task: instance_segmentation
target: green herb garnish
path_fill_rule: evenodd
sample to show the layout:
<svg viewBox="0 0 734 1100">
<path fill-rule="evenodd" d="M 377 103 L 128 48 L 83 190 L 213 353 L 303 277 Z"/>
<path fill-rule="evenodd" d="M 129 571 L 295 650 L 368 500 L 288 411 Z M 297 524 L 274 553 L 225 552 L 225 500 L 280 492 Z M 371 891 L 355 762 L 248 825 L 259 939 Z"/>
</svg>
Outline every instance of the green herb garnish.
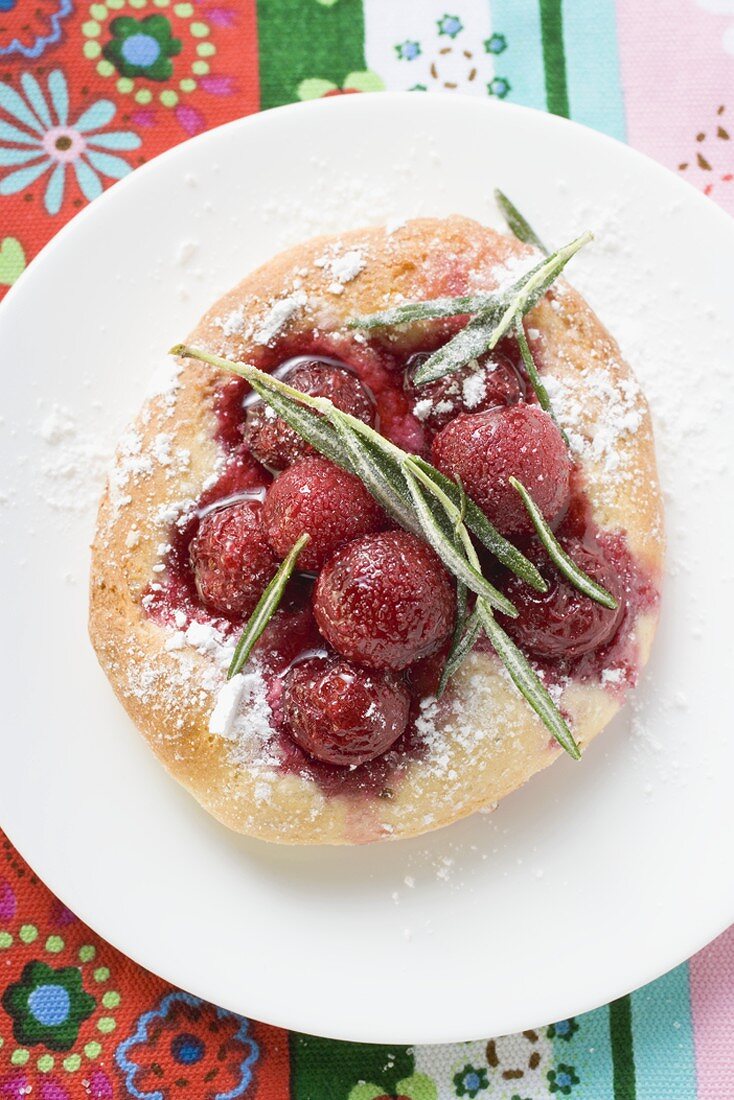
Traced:
<svg viewBox="0 0 734 1100">
<path fill-rule="evenodd" d="M 437 699 L 442 696 L 450 680 L 473 648 L 482 630 L 482 623 L 476 608 L 468 618 L 464 617 L 460 620 L 457 616 L 457 621 L 450 649 L 441 675 L 436 693 Z"/>
<path fill-rule="evenodd" d="M 509 482 L 519 494 L 532 521 L 539 539 L 546 550 L 551 560 L 561 574 L 580 592 L 610 610 L 616 610 L 618 606 L 617 600 L 604 588 L 596 582 L 577 565 L 558 541 L 539 508 L 524 485 L 516 478 L 510 477 Z"/>
<path fill-rule="evenodd" d="M 472 359 L 494 349 L 502 337 L 514 326 L 516 319 L 521 318 L 537 304 L 571 259 L 593 236 L 586 233 L 544 259 L 504 291 L 495 294 L 493 305 L 475 317 L 451 340 L 431 356 L 416 372 L 413 381 L 418 385 L 435 380 L 459 369 Z"/>
<path fill-rule="evenodd" d="M 368 316 L 353 319 L 349 326 L 367 329 L 390 326 L 419 320 L 469 314 L 472 318 L 463 329 L 420 366 L 413 379 L 418 385 L 435 380 L 459 369 L 473 359 L 493 349 L 499 341 L 514 325 L 516 319 L 521 318 L 535 306 L 572 257 L 593 235 L 586 233 L 545 258 L 504 290 L 489 294 L 468 295 L 409 303 Z"/>
<path fill-rule="evenodd" d="M 537 591 L 543 592 L 547 590 L 548 585 L 533 563 L 510 542 L 501 535 L 471 498 L 465 495 L 462 502 L 462 490 L 456 483 L 419 456 L 411 456 L 414 462 L 449 498 L 460 511 L 463 503 L 465 524 L 486 548 L 496 557 L 499 562 Z"/>
<path fill-rule="evenodd" d="M 297 541 L 282 562 L 261 596 L 238 641 L 227 674 L 227 680 L 240 673 L 248 661 L 253 649 L 279 605 L 288 582 L 293 572 L 300 552 L 311 538 L 305 532 Z"/>
<path fill-rule="evenodd" d="M 476 603 L 475 612 L 496 653 L 507 669 L 509 675 L 526 700 L 561 746 L 575 759 L 580 758 L 580 751 L 567 724 L 547 691 L 525 656 L 495 620 L 491 607 L 487 600 L 480 596 Z M 423 476 L 422 482 L 437 498 L 446 511 L 448 521 L 455 522 L 457 509 L 427 476 Z M 468 562 L 478 569 L 479 563 L 473 546 L 470 541 L 466 548 Z M 446 676 L 446 680 L 458 666 L 454 655 L 453 667 Z"/>
<path fill-rule="evenodd" d="M 525 658 L 493 619 L 493 606 L 511 617 L 517 613 L 513 605 L 482 576 L 481 567 L 466 525 L 474 529 L 473 516 L 480 510 L 465 496 L 463 489 L 422 460 L 408 454 L 361 421 L 337 409 L 328 399 L 309 396 L 248 364 L 231 362 L 218 356 L 180 344 L 171 349 L 171 354 L 196 359 L 245 378 L 257 393 L 278 412 L 288 410 L 290 424 L 308 442 L 340 466 L 361 477 L 368 489 L 398 522 L 427 539 L 457 579 L 478 596 L 476 605 L 481 623 L 514 682 L 553 735 L 573 756 L 579 753 L 569 729 Z M 237 646 L 228 675 L 239 672 L 276 608 L 306 536 L 301 536 L 264 593 Z M 485 519 L 477 525 L 503 553 L 503 557 L 534 579 L 534 587 L 544 590 L 545 584 L 533 565 Z M 300 416 L 304 408 L 318 415 L 311 417 Z"/>
<path fill-rule="evenodd" d="M 517 688 L 563 749 L 576 760 L 580 758 L 581 752 L 567 724 L 552 699 L 525 656 L 496 621 L 490 608 L 480 599 L 477 603 L 477 611 L 483 627 L 495 651 L 500 658 Z"/>
<path fill-rule="evenodd" d="M 421 458 L 409 455 L 362 422 L 336 409 L 328 399 L 311 397 L 250 365 L 233 361 L 180 343 L 171 349 L 170 354 L 191 358 L 244 378 L 261 397 L 269 405 L 292 426 L 303 439 L 341 468 L 360 476 L 334 424 L 348 425 L 352 432 L 366 440 L 380 456 L 391 457 L 398 465 L 406 458 L 412 458 L 460 508 L 461 491 L 458 485 Z M 465 505 L 467 526 L 503 565 L 537 590 L 545 591 L 548 586 L 533 563 L 498 532 L 474 502 L 468 497 Z M 410 517 L 383 484 L 380 502 L 399 524 L 404 519 L 408 529 L 421 536 L 422 530 L 412 508 L 410 494 L 401 472 L 395 477 L 394 465 L 385 462 L 380 471 L 385 478 L 390 470 L 392 492 L 411 508 Z M 373 469 L 370 474 L 374 478 L 377 471 Z"/>
<path fill-rule="evenodd" d="M 545 386 L 537 370 L 527 339 L 522 318 L 517 318 L 515 325 L 515 333 L 525 368 L 541 408 L 549 414 L 558 428 L 565 442 L 569 444 L 568 438 L 557 418 Z"/>
<path fill-rule="evenodd" d="M 471 561 L 469 550 L 471 543 L 468 532 L 460 520 L 460 514 L 446 497 L 447 506 L 445 510 L 451 524 L 448 533 L 435 515 L 435 510 L 431 508 L 419 484 L 419 479 L 428 484 L 435 495 L 441 492 L 408 457 L 404 462 L 402 468 L 422 530 L 422 535 L 455 578 L 476 594 L 486 599 L 489 604 L 511 617 L 517 617 L 517 610 L 511 602 L 482 576 L 478 560 Z M 454 529 L 458 535 L 453 536 Z"/>
<path fill-rule="evenodd" d="M 348 324 L 349 328 L 369 329 L 395 326 L 430 319 L 438 319 L 467 314 L 476 314 L 491 307 L 494 302 L 493 296 L 487 293 L 454 297 L 447 297 L 419 302 L 402 304 L 393 308 L 362 317 L 353 318 Z"/>
<path fill-rule="evenodd" d="M 498 206 L 504 217 L 508 227 L 515 237 L 522 242 L 533 246 L 545 255 L 549 254 L 547 249 L 528 222 L 511 201 L 500 189 L 495 189 L 494 196 Z"/>
</svg>

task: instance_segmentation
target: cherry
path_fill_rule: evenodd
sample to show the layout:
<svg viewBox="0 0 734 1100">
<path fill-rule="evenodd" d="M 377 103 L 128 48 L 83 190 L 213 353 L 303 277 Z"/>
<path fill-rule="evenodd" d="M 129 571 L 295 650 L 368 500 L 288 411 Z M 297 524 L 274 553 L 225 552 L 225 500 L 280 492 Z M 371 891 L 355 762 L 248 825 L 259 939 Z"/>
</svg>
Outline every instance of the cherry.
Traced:
<svg viewBox="0 0 734 1100">
<path fill-rule="evenodd" d="M 445 427 L 433 440 L 433 462 L 442 472 L 461 481 L 467 493 L 482 509 L 499 530 L 507 536 L 532 534 L 533 526 L 519 496 L 508 480 L 513 475 L 523 483 L 549 523 L 556 524 L 566 511 L 570 499 L 572 463 L 560 432 L 549 415 L 536 406 L 522 404 L 511 407 L 501 407 L 470 415 L 460 415 Z"/>
<path fill-rule="evenodd" d="M 289 385 L 308 395 L 328 398 L 338 408 L 371 425 L 375 419 L 375 407 L 369 392 L 356 375 L 343 365 L 316 359 L 308 359 L 278 375 Z M 243 431 L 244 438 L 255 458 L 270 469 L 282 470 L 302 456 L 317 453 L 293 429 L 262 401 L 256 400 L 247 406 Z"/>
<path fill-rule="evenodd" d="M 384 527 L 386 521 L 384 513 L 359 479 L 323 458 L 316 457 L 301 459 L 282 473 L 271 485 L 264 504 L 263 521 L 266 536 L 273 550 L 282 559 L 301 535 L 308 532 L 310 539 L 299 555 L 298 568 L 309 571 L 318 570 L 333 552 L 346 542 Z"/>
<path fill-rule="evenodd" d="M 356 667 L 345 660 L 337 657 L 310 659 L 290 669 L 285 678 L 283 692 L 283 710 L 290 727 L 292 737 L 303 750 L 320 761 L 336 765 L 351 766 L 362 764 L 382 754 L 399 738 L 406 728 L 410 704 L 409 694 L 403 682 L 392 673 L 369 671 Z"/>
<path fill-rule="evenodd" d="M 388 531 L 362 537 L 341 548 L 324 566 L 314 589 L 314 612 L 317 624 L 327 641 L 343 656 L 367 667 L 399 670 L 436 651 L 450 634 L 453 625 L 455 596 L 451 578 L 433 551 L 417 537 L 404 531 Z"/>
<path fill-rule="evenodd" d="M 207 513 L 202 519 L 190 547 L 190 559 L 199 596 L 208 609 L 233 618 L 241 618 L 251 613 L 275 571 L 276 560 L 266 540 L 261 521 L 262 505 L 258 500 L 245 500 Z"/>
<path fill-rule="evenodd" d="M 558 574 L 538 546 L 529 551 L 551 587 L 544 593 L 536 592 L 516 577 L 511 577 L 503 586 L 505 593 L 518 609 L 518 618 L 502 622 L 504 627 L 521 648 L 537 657 L 554 659 L 573 658 L 600 648 L 613 638 L 624 616 L 625 601 L 618 575 L 599 545 L 594 541 L 572 537 L 563 540 L 564 547 L 576 563 L 590 576 L 614 595 L 618 603 L 617 610 L 608 609 L 584 595 Z"/>
<path fill-rule="evenodd" d="M 522 376 L 508 356 L 501 353 L 495 353 L 431 383 L 415 385 L 414 375 L 430 354 L 422 352 L 411 356 L 406 367 L 405 388 L 411 399 L 414 415 L 434 431 L 439 431 L 460 413 L 482 411 L 493 407 L 514 405 L 525 399 L 526 391 Z"/>
</svg>

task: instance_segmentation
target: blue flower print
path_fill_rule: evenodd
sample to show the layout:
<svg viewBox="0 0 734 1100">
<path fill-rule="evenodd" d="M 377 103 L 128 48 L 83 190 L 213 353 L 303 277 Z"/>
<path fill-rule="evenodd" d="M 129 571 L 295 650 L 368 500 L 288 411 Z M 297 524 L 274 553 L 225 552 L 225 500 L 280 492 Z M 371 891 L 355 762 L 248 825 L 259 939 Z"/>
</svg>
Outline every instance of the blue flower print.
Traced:
<svg viewBox="0 0 734 1100">
<path fill-rule="evenodd" d="M 400 60 L 413 61 L 422 54 L 420 43 L 416 41 L 407 40 L 402 43 L 395 45 L 397 55 Z"/>
<path fill-rule="evenodd" d="M 507 96 L 511 88 L 509 81 L 502 77 L 495 77 L 487 86 L 487 90 L 490 96 L 503 99 Z"/>
<path fill-rule="evenodd" d="M 132 131 L 107 130 L 118 108 L 110 100 L 100 99 L 89 105 L 74 122 L 69 122 L 69 95 L 66 79 L 59 69 L 48 74 L 46 95 L 33 75 L 25 71 L 21 77 L 22 95 L 10 85 L 0 82 L 0 109 L 12 122 L 0 115 L 0 170 L 11 169 L 0 178 L 0 197 L 20 193 L 49 172 L 44 194 L 44 207 L 51 216 L 57 214 L 63 204 L 68 169 L 73 168 L 79 189 L 89 202 L 103 191 L 102 176 L 116 181 L 131 172 L 131 165 L 116 153 L 136 149 L 141 145 L 141 138 Z"/>
<path fill-rule="evenodd" d="M 438 30 L 439 36 L 447 36 L 453 39 L 464 29 L 461 21 L 459 17 L 454 15 L 445 14 L 442 18 L 437 21 Z"/>
</svg>

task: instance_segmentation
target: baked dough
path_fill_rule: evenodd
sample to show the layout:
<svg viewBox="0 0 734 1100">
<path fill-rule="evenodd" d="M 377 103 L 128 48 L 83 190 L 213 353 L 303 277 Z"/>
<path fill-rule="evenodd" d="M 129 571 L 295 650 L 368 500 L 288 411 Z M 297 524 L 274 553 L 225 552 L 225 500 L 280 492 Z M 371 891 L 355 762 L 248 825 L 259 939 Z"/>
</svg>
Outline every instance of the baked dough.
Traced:
<svg viewBox="0 0 734 1100">
<path fill-rule="evenodd" d="M 224 376 L 198 362 L 170 360 L 161 370 L 135 422 L 121 442 L 100 506 L 92 553 L 90 631 L 96 653 L 119 698 L 164 765 L 214 816 L 230 828 L 273 842 L 345 844 L 414 836 L 495 804 L 562 753 L 490 653 L 475 651 L 464 663 L 440 704 L 424 702 L 418 724 L 427 749 L 417 758 L 407 758 L 386 799 L 361 793 L 328 793 L 313 778 L 281 769 L 269 726 L 269 708 L 257 662 L 246 671 L 236 690 L 222 686 L 231 645 L 207 625 L 162 625 L 146 612 L 144 595 L 165 577 L 167 543 L 172 525 L 220 471 L 224 455 L 216 437 L 215 401 Z M 355 343 L 346 321 L 406 301 L 494 288 L 537 259 L 526 246 L 466 218 L 413 220 L 394 230 L 370 228 L 306 242 L 278 256 L 248 276 L 212 307 L 189 337 L 190 345 L 258 365 L 268 364 L 269 345 L 286 335 L 291 346 L 317 331 L 335 356 Z M 644 398 L 616 344 L 578 293 L 561 279 L 526 319 L 535 355 L 582 471 L 595 525 L 603 531 L 623 532 L 629 552 L 654 589 L 659 588 L 663 556 L 662 513 L 649 412 Z M 625 695 L 613 672 L 595 679 L 565 683 L 559 701 L 581 746 L 587 746 L 620 708 Z M 648 658 L 657 618 L 656 601 L 637 612 L 630 635 L 638 671 Z M 421 350 L 433 321 L 391 331 L 391 348 Z"/>
</svg>

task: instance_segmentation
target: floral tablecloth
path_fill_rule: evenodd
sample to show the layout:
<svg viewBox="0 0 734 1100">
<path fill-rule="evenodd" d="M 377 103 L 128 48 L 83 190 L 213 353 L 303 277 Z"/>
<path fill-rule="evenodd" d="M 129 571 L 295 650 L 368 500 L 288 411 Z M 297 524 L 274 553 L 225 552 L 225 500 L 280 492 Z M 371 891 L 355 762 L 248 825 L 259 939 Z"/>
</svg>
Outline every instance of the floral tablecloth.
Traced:
<svg viewBox="0 0 734 1100">
<path fill-rule="evenodd" d="M 212 126 L 255 111 L 301 99 L 390 88 L 490 96 L 563 114 L 632 143 L 734 212 L 734 0 L 405 0 L 0 0 L 0 284 L 4 292 L 55 231 L 106 187 L 171 145 Z M 3 1100 L 135 1097 L 143 1100 L 225 1100 L 242 1096 L 268 1100 L 441 1100 L 455 1097 L 484 1100 L 734 1100 L 734 929 L 661 980 L 594 1012 L 513 1036 L 444 1047 L 391 1048 L 340 1043 L 283 1031 L 233 1014 L 166 985 L 110 948 L 52 896 L 0 832 L 0 1096 Z"/>
</svg>

